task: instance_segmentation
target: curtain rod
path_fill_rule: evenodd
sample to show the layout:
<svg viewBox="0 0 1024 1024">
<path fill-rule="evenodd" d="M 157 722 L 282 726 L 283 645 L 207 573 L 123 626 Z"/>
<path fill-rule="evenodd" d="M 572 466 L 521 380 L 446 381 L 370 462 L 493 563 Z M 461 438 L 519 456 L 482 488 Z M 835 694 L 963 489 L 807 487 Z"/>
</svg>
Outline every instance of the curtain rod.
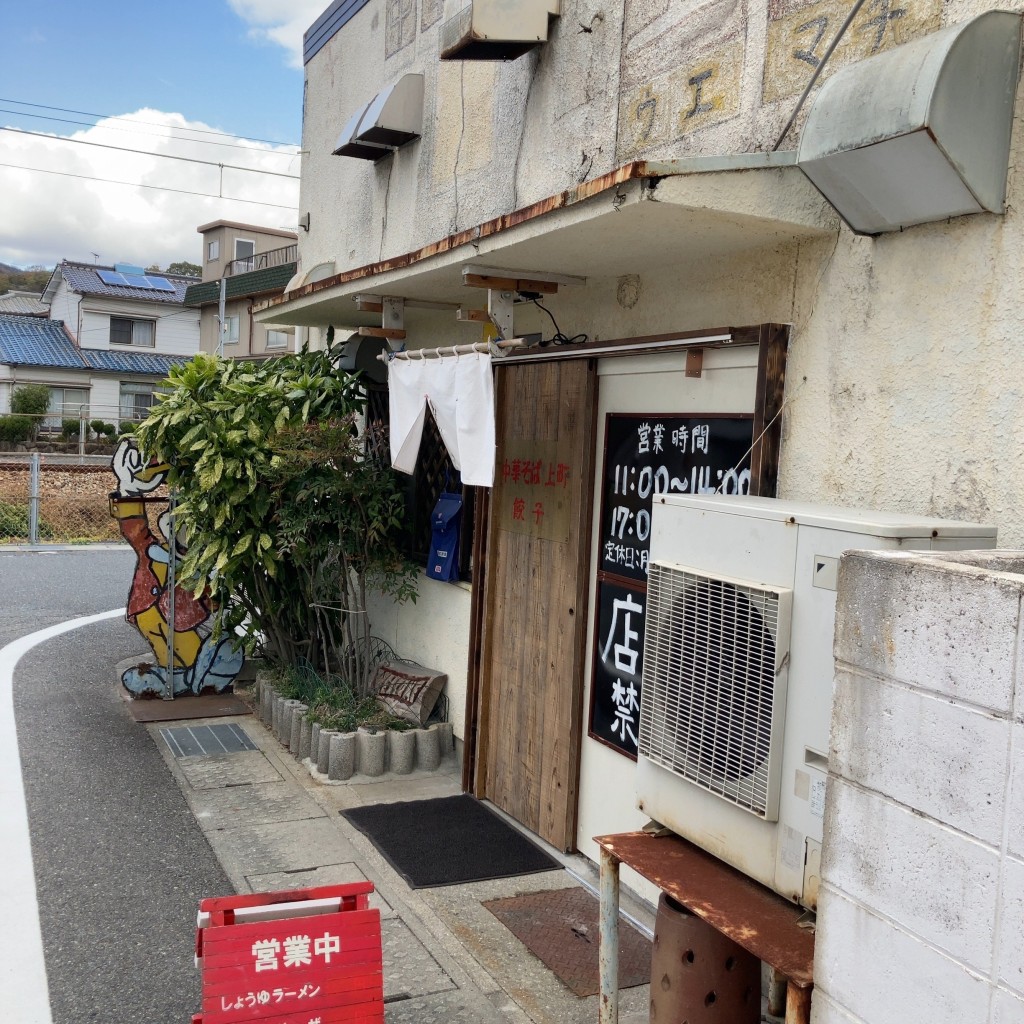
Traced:
<svg viewBox="0 0 1024 1024">
<path fill-rule="evenodd" d="M 379 354 L 376 358 L 380 361 L 387 363 L 393 359 L 410 360 L 416 359 L 421 360 L 429 358 L 442 358 L 479 352 L 490 352 L 494 353 L 494 349 L 503 350 L 525 347 L 525 342 L 518 339 L 512 339 L 493 342 L 482 342 L 444 347 L 405 350 L 393 353 L 385 352 Z"/>
</svg>

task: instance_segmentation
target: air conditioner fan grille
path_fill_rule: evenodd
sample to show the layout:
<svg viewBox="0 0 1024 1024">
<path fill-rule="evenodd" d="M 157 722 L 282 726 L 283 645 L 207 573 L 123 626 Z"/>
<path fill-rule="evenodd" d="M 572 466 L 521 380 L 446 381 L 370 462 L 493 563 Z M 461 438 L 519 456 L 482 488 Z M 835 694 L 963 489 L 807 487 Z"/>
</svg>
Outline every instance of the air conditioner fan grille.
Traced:
<svg viewBox="0 0 1024 1024">
<path fill-rule="evenodd" d="M 777 695 L 779 600 L 777 592 L 654 563 L 649 576 L 639 748 L 642 755 L 676 774 L 760 816 L 772 818 L 770 764 Z"/>
</svg>

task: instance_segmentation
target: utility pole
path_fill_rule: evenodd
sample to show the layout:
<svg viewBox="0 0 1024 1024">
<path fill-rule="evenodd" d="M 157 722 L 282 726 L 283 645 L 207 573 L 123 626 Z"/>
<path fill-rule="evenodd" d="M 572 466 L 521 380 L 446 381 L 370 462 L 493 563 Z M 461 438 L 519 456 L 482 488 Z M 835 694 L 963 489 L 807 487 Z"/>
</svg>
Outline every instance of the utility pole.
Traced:
<svg viewBox="0 0 1024 1024">
<path fill-rule="evenodd" d="M 226 326 L 225 319 L 226 289 L 226 276 L 222 276 L 220 280 L 218 311 L 218 328 L 219 326 L 217 353 L 218 357 L 223 357 Z"/>
</svg>

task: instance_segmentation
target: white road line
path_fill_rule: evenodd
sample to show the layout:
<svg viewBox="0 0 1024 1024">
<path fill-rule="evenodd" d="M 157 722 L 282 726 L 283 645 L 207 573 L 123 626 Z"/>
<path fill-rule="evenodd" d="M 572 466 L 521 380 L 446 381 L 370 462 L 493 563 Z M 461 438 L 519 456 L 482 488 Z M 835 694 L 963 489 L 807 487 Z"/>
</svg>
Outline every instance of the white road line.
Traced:
<svg viewBox="0 0 1024 1024">
<path fill-rule="evenodd" d="M 44 955 L 38 909 L 27 812 L 18 747 L 13 702 L 13 671 L 21 657 L 34 647 L 63 633 L 101 621 L 125 615 L 125 609 L 121 608 L 63 622 L 24 636 L 0 649 L 0 988 L 4 995 L 4 1012 L 21 1024 L 52 1024 Z"/>
</svg>

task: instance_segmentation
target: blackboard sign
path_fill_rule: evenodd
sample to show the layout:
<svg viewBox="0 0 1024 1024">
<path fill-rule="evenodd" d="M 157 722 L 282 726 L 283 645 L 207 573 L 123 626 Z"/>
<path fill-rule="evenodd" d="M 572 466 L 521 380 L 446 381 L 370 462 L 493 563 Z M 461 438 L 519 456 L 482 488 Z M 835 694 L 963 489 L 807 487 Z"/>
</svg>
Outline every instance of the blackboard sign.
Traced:
<svg viewBox="0 0 1024 1024">
<path fill-rule="evenodd" d="M 635 759 L 637 751 L 646 595 L 644 587 L 628 586 L 605 579 L 598 582 L 597 599 L 598 618 L 592 681 L 590 735 Z"/>
<path fill-rule="evenodd" d="M 606 423 L 606 438 L 601 500 L 601 540 L 596 601 L 597 630 L 593 660 L 589 735 L 636 760 L 652 501 L 654 493 L 701 494 L 748 494 L 750 483 L 749 452 L 753 434 L 752 416 L 694 415 L 609 414 Z"/>
<path fill-rule="evenodd" d="M 639 581 L 646 581 L 653 493 L 704 494 L 747 494 L 750 482 L 749 451 L 752 441 L 752 417 L 707 415 L 700 416 L 608 414 L 602 494 L 600 571 Z"/>
</svg>

